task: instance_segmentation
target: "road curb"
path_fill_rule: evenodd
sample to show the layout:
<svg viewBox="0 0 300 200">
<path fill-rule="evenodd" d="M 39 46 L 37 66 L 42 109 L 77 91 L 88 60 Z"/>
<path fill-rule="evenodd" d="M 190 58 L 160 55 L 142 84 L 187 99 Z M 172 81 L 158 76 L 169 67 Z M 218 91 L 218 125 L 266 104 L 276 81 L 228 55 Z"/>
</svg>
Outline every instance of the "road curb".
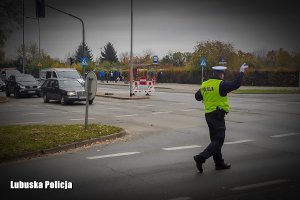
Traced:
<svg viewBox="0 0 300 200">
<path fill-rule="evenodd" d="M 137 96 L 133 95 L 132 97 L 119 94 L 113 94 L 115 93 L 109 94 L 101 93 L 97 93 L 96 96 L 100 97 L 111 98 L 125 100 L 135 100 L 148 99 L 151 97 L 149 96 Z"/>
<path fill-rule="evenodd" d="M 16 161 L 22 159 L 37 157 L 44 155 L 51 154 L 78 148 L 88 145 L 91 145 L 98 142 L 104 142 L 104 141 L 116 139 L 122 137 L 126 135 L 126 131 L 124 130 L 121 131 L 117 133 L 97 138 L 87 139 L 89 140 L 84 140 L 79 142 L 75 142 L 70 144 L 62 145 L 60 146 L 47 149 L 41 150 L 25 153 L 21 155 L 6 159 L 5 159 L 2 161 L 0 161 L 0 164 L 6 162 L 12 161 Z"/>
</svg>

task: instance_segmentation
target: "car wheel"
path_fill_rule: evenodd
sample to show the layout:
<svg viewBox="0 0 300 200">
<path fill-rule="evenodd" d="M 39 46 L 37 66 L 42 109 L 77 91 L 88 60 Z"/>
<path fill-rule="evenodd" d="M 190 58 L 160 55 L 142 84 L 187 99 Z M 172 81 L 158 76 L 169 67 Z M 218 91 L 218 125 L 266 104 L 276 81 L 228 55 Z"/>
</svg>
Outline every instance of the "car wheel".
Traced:
<svg viewBox="0 0 300 200">
<path fill-rule="evenodd" d="M 6 97 L 9 97 L 10 95 L 9 91 L 8 90 L 7 88 L 6 91 Z"/>
<path fill-rule="evenodd" d="M 61 100 L 60 101 L 62 105 L 66 105 L 67 103 L 65 100 L 64 96 L 61 96 Z"/>
<path fill-rule="evenodd" d="M 40 99 L 41 95 L 39 91 L 37 94 L 37 98 L 38 96 Z"/>
<path fill-rule="evenodd" d="M 93 102 L 94 99 L 90 100 L 89 99 L 89 103 L 90 105 L 94 103 Z"/>
<path fill-rule="evenodd" d="M 18 90 L 15 90 L 14 94 L 15 98 L 19 98 L 20 96 L 20 94 Z"/>
<path fill-rule="evenodd" d="M 44 103 L 49 103 L 49 100 L 46 93 L 44 93 L 43 96 Z"/>
</svg>

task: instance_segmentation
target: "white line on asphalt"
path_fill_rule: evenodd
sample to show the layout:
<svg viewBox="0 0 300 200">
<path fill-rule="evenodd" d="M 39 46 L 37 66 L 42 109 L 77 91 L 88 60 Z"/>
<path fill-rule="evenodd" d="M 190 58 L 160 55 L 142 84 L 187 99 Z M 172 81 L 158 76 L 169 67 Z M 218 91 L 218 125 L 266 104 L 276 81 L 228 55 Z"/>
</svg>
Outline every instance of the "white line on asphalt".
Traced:
<svg viewBox="0 0 300 200">
<path fill-rule="evenodd" d="M 184 112 L 195 111 L 197 109 L 184 109 L 186 110 L 181 110 Z"/>
<path fill-rule="evenodd" d="M 172 103 L 168 105 L 175 105 L 184 104 L 186 104 L 182 102 L 178 102 L 176 103 Z"/>
<path fill-rule="evenodd" d="M 25 114 L 21 114 L 24 115 L 44 115 L 46 113 L 27 113 Z"/>
<path fill-rule="evenodd" d="M 131 117 L 139 115 L 137 114 L 131 114 L 129 115 L 124 115 L 114 116 L 118 118 L 125 117 Z"/>
<path fill-rule="evenodd" d="M 122 108 L 105 108 L 109 110 L 115 110 L 120 109 Z"/>
<path fill-rule="evenodd" d="M 288 182 L 290 180 L 284 179 L 278 179 L 276 180 L 264 182 L 253 184 L 247 185 L 231 188 L 230 190 L 234 191 L 238 191 L 252 189 L 261 187 L 268 186 L 276 184 Z"/>
<path fill-rule="evenodd" d="M 77 113 L 83 113 L 83 111 L 72 111 L 70 112 Z"/>
<path fill-rule="evenodd" d="M 162 112 L 154 112 L 151 114 L 167 114 L 173 112 L 171 111 L 166 111 Z"/>
<path fill-rule="evenodd" d="M 126 156 L 135 154 L 139 154 L 141 152 L 125 152 L 123 153 L 111 154 L 99 156 L 87 157 L 86 158 L 91 160 L 96 159 L 106 158 L 115 157 Z"/>
<path fill-rule="evenodd" d="M 189 149 L 194 148 L 198 148 L 202 146 L 196 145 L 191 145 L 189 146 L 184 146 L 174 147 L 163 148 L 161 149 L 169 151 L 176 150 Z"/>
<path fill-rule="evenodd" d="M 282 134 L 270 136 L 270 137 L 277 138 L 290 136 L 299 135 L 300 133 L 289 133 L 285 134 Z"/>
<path fill-rule="evenodd" d="M 225 144 L 237 144 L 242 143 L 251 142 L 255 140 L 245 139 L 247 140 L 243 140 L 228 142 L 223 143 Z"/>
<path fill-rule="evenodd" d="M 68 119 L 72 121 L 76 121 L 85 120 L 85 118 L 82 118 L 78 119 Z M 95 120 L 97 118 L 87 118 L 90 120 Z"/>
<path fill-rule="evenodd" d="M 37 124 L 46 122 L 44 121 L 37 121 L 35 122 L 23 122 L 11 123 L 14 124 Z"/>
<path fill-rule="evenodd" d="M 152 107 L 154 105 L 144 105 L 140 106 L 136 106 L 134 107 L 141 108 Z"/>
</svg>

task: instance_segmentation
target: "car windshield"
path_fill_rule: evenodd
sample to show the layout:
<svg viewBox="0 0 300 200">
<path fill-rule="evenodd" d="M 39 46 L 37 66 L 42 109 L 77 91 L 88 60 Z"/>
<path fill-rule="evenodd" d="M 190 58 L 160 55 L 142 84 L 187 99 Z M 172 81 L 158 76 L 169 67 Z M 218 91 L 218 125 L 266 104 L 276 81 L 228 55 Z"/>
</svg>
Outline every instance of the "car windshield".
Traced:
<svg viewBox="0 0 300 200">
<path fill-rule="evenodd" d="M 57 74 L 59 78 L 70 78 L 77 79 L 81 78 L 78 72 L 76 71 L 57 71 Z"/>
<path fill-rule="evenodd" d="M 5 72 L 7 77 L 11 75 L 17 75 L 21 74 L 20 71 L 12 69 L 13 70 L 6 70 L 6 72 Z"/>
<path fill-rule="evenodd" d="M 59 83 L 60 88 L 69 88 L 78 87 L 82 88 L 82 85 L 76 80 L 60 80 Z"/>
<path fill-rule="evenodd" d="M 16 81 L 19 82 L 36 82 L 35 78 L 32 76 L 16 76 Z"/>
</svg>

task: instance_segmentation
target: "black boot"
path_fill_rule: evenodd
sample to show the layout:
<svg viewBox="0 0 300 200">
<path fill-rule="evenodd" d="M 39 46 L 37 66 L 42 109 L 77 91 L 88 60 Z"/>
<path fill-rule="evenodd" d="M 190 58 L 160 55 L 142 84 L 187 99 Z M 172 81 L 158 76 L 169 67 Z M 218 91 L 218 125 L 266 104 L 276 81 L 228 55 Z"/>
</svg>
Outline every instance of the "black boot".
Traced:
<svg viewBox="0 0 300 200">
<path fill-rule="evenodd" d="M 196 163 L 196 166 L 200 173 L 203 173 L 203 170 L 202 165 L 205 161 L 206 160 L 201 157 L 202 156 L 197 155 L 193 157 L 195 158 L 194 159 Z"/>
<path fill-rule="evenodd" d="M 231 167 L 232 166 L 228 163 L 226 163 L 222 162 L 224 163 L 215 164 L 215 169 L 218 170 L 230 169 Z"/>
</svg>

